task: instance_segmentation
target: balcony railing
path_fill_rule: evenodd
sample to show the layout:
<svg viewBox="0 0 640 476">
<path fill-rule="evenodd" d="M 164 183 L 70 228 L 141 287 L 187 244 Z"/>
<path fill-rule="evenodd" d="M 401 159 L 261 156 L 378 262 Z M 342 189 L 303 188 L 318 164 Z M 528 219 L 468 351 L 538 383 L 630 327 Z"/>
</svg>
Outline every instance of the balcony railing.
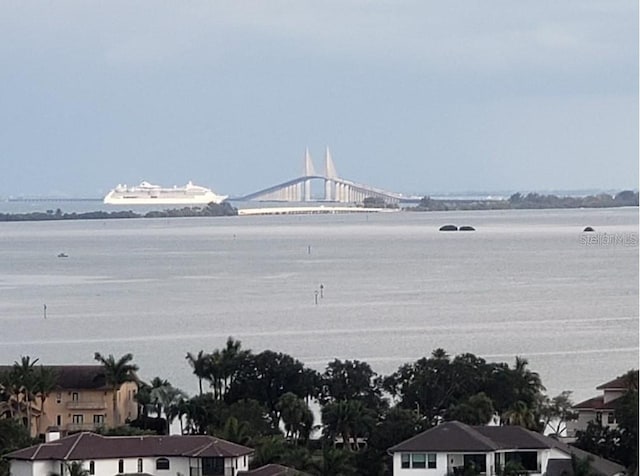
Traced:
<svg viewBox="0 0 640 476">
<path fill-rule="evenodd" d="M 66 408 L 69 410 L 104 410 L 108 407 L 104 401 L 71 401 L 66 403 Z"/>
<path fill-rule="evenodd" d="M 104 426 L 104 424 L 92 423 L 71 423 L 66 425 L 66 430 L 71 432 L 80 431 L 93 431 L 98 429 L 99 427 Z"/>
</svg>

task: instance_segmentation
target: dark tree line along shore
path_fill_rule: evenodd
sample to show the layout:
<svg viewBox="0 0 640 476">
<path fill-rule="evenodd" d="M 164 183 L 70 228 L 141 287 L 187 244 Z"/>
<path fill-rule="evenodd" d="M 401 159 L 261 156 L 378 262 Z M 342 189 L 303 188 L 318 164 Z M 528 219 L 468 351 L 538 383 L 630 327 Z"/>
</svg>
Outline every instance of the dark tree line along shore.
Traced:
<svg viewBox="0 0 640 476">
<path fill-rule="evenodd" d="M 417 206 L 411 210 L 418 211 L 481 210 L 504 209 L 547 209 L 570 208 L 607 208 L 633 206 L 639 206 L 639 193 L 627 190 L 620 192 L 613 196 L 606 193 L 582 197 L 560 196 L 549 194 L 528 193 L 528 194 L 515 193 L 508 199 L 490 200 L 433 199 L 427 196 L 423 198 Z"/>
<path fill-rule="evenodd" d="M 130 210 L 126 211 L 116 211 L 110 212 L 100 211 L 96 211 L 80 213 L 65 213 L 60 209 L 43 212 L 17 213 L 18 214 L 0 213 L 0 222 L 21 221 L 45 221 L 68 220 L 92 220 L 115 219 L 138 218 L 159 218 L 182 217 L 193 217 L 234 216 L 238 214 L 238 210 L 225 201 L 219 204 L 211 203 L 203 207 L 186 207 L 179 209 L 171 209 L 160 211 L 151 211 L 144 214 L 137 213 Z"/>
<path fill-rule="evenodd" d="M 120 427 L 102 431 L 108 435 L 166 433 L 171 423 L 177 419 L 184 434 L 209 434 L 255 448 L 253 468 L 269 463 L 281 463 L 315 475 L 391 475 L 391 458 L 387 453 L 388 448 L 443 421 L 454 420 L 480 426 L 499 416 L 502 425 L 518 425 L 540 432 L 550 429 L 559 434 L 574 416 L 569 390 L 554 397 L 547 396 L 539 375 L 528 367 L 527 359 L 517 357 L 513 366 L 500 362 L 489 362 L 470 353 L 450 357 L 443 349 L 436 349 L 430 356 L 403 365 L 390 375 L 378 375 L 366 362 L 351 360 L 329 362 L 323 372 L 315 371 L 289 355 L 268 350 L 256 354 L 242 347 L 240 341 L 229 338 L 224 347 L 210 352 L 187 353 L 186 359 L 198 381 L 198 394 L 191 397 L 159 376 L 146 383 L 138 379 L 132 354 L 116 358 L 96 353 L 95 358 L 104 368 L 108 386 L 117 388 L 125 382 L 135 380 L 140 385 L 136 397 L 139 408 L 139 418 Z M 627 372 L 628 391 L 620 401 L 616 414 L 618 430 L 610 430 L 594 424 L 578 435 L 577 446 L 633 469 L 637 467 L 638 445 L 638 370 Z M 46 398 L 55 388 L 55 379 L 28 357 L 23 357 L 0 381 L 0 402 L 10 400 L 28 402 Z M 18 414 L 0 421 L 0 454 L 32 443 Z M 315 422 L 310 405 L 314 401 L 320 408 L 321 422 Z M 311 439 L 317 429 L 321 434 L 320 439 Z M 21 407 L 25 413 L 31 406 L 27 404 Z"/>
</svg>

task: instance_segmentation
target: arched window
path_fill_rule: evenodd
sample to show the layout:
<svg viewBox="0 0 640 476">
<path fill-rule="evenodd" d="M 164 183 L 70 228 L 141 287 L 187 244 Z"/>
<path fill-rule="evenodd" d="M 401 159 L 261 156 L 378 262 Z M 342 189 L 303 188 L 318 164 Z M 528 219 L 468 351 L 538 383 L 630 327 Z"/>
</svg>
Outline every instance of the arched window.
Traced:
<svg viewBox="0 0 640 476">
<path fill-rule="evenodd" d="M 142 459 L 138 459 L 137 464 L 137 471 L 138 473 L 142 473 L 143 471 L 143 461 Z"/>
<path fill-rule="evenodd" d="M 158 458 L 156 461 L 156 470 L 169 470 L 170 468 L 170 463 L 168 459 L 166 458 Z"/>
<path fill-rule="evenodd" d="M 89 466 L 89 474 L 91 475 L 95 475 L 95 463 L 94 461 L 90 461 Z"/>
<path fill-rule="evenodd" d="M 118 462 L 118 473 L 123 474 L 124 472 L 124 463 L 123 459 L 120 459 Z"/>
</svg>

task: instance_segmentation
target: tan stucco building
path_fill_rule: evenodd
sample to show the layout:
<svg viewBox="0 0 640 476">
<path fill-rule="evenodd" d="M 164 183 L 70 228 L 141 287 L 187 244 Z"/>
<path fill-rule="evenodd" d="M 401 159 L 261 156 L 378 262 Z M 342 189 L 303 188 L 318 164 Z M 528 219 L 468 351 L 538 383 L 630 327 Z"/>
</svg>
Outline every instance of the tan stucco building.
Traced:
<svg viewBox="0 0 640 476">
<path fill-rule="evenodd" d="M 32 410 L 31 435 L 46 433 L 50 429 L 55 428 L 63 435 L 73 432 L 92 430 L 102 427 L 109 428 L 122 425 L 127 421 L 137 418 L 138 408 L 135 398 L 138 388 L 137 382 L 127 382 L 120 387 L 116 394 L 116 409 L 118 421 L 114 415 L 112 387 L 107 386 L 103 367 L 99 365 L 63 365 L 59 366 L 44 366 L 53 369 L 57 376 L 57 387 L 47 396 L 42 409 L 40 399 L 37 395 L 31 406 Z M 9 367 L 1 367 L 0 371 L 11 369 Z"/>
</svg>

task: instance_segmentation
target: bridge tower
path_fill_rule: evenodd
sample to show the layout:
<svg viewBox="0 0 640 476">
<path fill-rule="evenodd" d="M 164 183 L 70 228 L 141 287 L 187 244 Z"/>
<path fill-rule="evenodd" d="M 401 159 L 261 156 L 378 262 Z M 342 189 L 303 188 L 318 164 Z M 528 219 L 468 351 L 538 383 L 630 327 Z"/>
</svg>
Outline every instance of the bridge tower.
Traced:
<svg viewBox="0 0 640 476">
<path fill-rule="evenodd" d="M 325 154 L 325 178 L 324 182 L 325 186 L 325 195 L 324 197 L 325 201 L 331 201 L 338 200 L 337 194 L 339 186 L 338 186 L 333 179 L 337 178 L 337 173 L 331 155 L 329 148 L 327 146 Z M 334 185 L 336 190 L 335 198 L 333 192 Z"/>
<path fill-rule="evenodd" d="M 311 177 L 316 175 L 315 169 L 308 149 L 307 147 L 305 155 L 305 164 L 304 177 Z M 306 179 L 303 184 L 304 192 L 304 201 L 307 202 L 311 201 L 311 179 Z"/>
</svg>

